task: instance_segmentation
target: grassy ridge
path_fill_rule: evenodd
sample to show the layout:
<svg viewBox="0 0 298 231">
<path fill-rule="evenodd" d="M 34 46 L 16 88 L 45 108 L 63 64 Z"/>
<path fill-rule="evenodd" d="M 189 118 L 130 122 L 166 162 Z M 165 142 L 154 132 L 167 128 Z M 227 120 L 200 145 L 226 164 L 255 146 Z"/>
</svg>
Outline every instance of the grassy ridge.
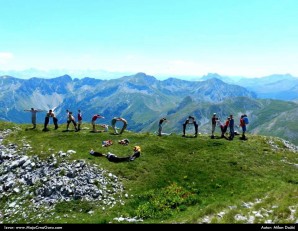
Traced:
<svg viewBox="0 0 298 231">
<path fill-rule="evenodd" d="M 254 210 L 262 209 L 273 210 L 268 216 L 256 218 L 253 223 L 262 223 L 266 220 L 272 220 L 278 223 L 289 223 L 290 211 L 289 206 L 296 206 L 294 217 L 298 218 L 298 176 L 297 167 L 289 164 L 298 162 L 297 153 L 289 152 L 277 138 L 248 135 L 249 139 L 245 141 L 240 140 L 237 135 L 233 141 L 222 139 L 211 139 L 206 135 L 201 135 L 196 138 L 185 138 L 175 134 L 168 136 L 159 137 L 151 133 L 138 133 L 126 132 L 120 136 L 116 136 L 110 133 L 92 133 L 87 129 L 76 132 L 62 132 L 64 124 L 59 129 L 46 132 L 41 132 L 42 128 L 39 124 L 37 130 L 26 130 L 30 125 L 18 125 L 1 123 L 1 127 L 20 127 L 4 142 L 12 142 L 21 145 L 23 138 L 32 146 L 32 150 L 27 155 L 36 154 L 43 158 L 59 151 L 75 150 L 77 153 L 70 155 L 70 160 L 83 159 L 92 164 L 97 164 L 122 178 L 129 196 L 124 206 L 117 206 L 108 210 L 103 210 L 92 203 L 76 201 L 58 204 L 55 209 L 55 215 L 50 220 L 46 219 L 41 222 L 58 223 L 105 223 L 113 221 L 113 218 L 121 216 L 132 217 L 138 216 L 143 218 L 145 223 L 171 223 L 175 222 L 190 223 L 202 223 L 204 218 L 208 217 L 210 223 L 246 223 L 247 221 L 235 221 L 235 214 L 242 214 L 247 217 Z M 91 156 L 89 152 L 90 148 L 105 153 L 109 151 L 120 156 L 127 156 L 131 154 L 133 145 L 139 145 L 142 149 L 141 157 L 132 162 L 124 163 L 112 163 L 104 158 Z M 244 202 L 254 201 L 261 198 L 261 201 L 250 209 L 243 207 Z M 101 141 L 109 139 L 113 140 L 114 144 L 109 147 L 101 147 Z M 128 146 L 118 145 L 117 140 L 127 138 L 131 141 Z M 272 140 L 279 146 L 278 151 L 272 148 L 267 140 Z M 217 214 L 223 211 L 226 213 L 220 219 Z M 94 215 L 87 214 L 90 210 L 94 211 Z M 69 216 L 61 218 L 66 212 Z M 91 127 L 87 123 L 84 127 Z M 228 208 L 233 205 L 235 209 Z"/>
</svg>

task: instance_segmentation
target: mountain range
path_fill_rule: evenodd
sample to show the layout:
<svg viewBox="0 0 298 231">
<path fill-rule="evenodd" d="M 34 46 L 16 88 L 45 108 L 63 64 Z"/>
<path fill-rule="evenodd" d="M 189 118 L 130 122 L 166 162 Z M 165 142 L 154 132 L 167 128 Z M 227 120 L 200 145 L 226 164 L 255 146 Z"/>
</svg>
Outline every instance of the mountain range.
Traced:
<svg viewBox="0 0 298 231">
<path fill-rule="evenodd" d="M 212 114 L 216 112 L 223 122 L 228 115 L 233 114 L 237 124 L 241 114 L 245 113 L 250 117 L 250 123 L 247 132 L 282 137 L 298 145 L 298 127 L 294 121 L 298 111 L 298 78 L 288 75 L 274 75 L 262 78 L 247 79 L 223 77 L 216 74 L 209 74 L 196 81 L 188 81 L 175 78 L 170 78 L 161 81 L 144 73 L 137 74 L 109 80 L 105 80 L 87 77 L 80 79 L 65 75 L 49 79 L 34 77 L 27 79 L 22 79 L 10 76 L 0 76 L 0 120 L 9 121 L 20 123 L 30 123 L 30 114 L 24 110 L 32 107 L 44 110 L 54 109 L 60 124 L 66 123 L 66 109 L 72 110 L 75 115 L 79 108 L 83 113 L 83 121 L 89 125 L 93 114 L 102 114 L 105 118 L 97 122 L 110 124 L 111 119 L 116 116 L 124 117 L 128 122 L 128 130 L 139 132 L 156 132 L 158 120 L 162 117 L 167 117 L 168 121 L 164 127 L 165 132 L 182 133 L 182 124 L 189 115 L 193 115 L 199 123 L 199 133 L 210 133 L 211 128 L 210 121 Z M 40 112 L 37 119 L 37 123 L 43 123 L 45 113 Z"/>
<path fill-rule="evenodd" d="M 258 98 L 267 98 L 285 100 L 293 100 L 298 99 L 298 78 L 293 76 L 289 74 L 281 75 L 276 74 L 274 75 L 267 76 L 260 78 L 251 78 L 235 77 L 233 78 L 229 77 L 221 76 L 215 73 L 213 73 L 202 77 L 200 80 L 205 80 L 215 78 L 219 79 L 227 83 L 234 84 L 242 86 L 251 91 L 255 92 Z"/>
</svg>

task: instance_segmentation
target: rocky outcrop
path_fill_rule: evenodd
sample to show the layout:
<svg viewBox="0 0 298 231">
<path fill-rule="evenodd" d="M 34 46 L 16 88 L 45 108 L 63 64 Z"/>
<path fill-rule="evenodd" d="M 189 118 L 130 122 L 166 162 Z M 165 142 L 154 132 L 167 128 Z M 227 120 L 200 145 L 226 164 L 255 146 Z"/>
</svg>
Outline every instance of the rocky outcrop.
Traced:
<svg viewBox="0 0 298 231">
<path fill-rule="evenodd" d="M 51 210 L 58 202 L 75 200 L 96 201 L 105 209 L 113 206 L 117 204 L 124 204 L 123 198 L 128 197 L 124 192 L 124 188 L 119 178 L 113 174 L 95 165 L 89 165 L 83 160 L 76 160 L 69 162 L 66 158 L 76 151 L 70 150 L 65 152 L 61 151 L 54 153 L 44 160 L 41 160 L 37 155 L 31 156 L 26 155 L 26 150 L 31 149 L 30 144 L 23 143 L 23 147 L 19 148 L 16 144 L 2 145 L 5 136 L 9 134 L 12 130 L 0 131 L 0 200 L 5 201 L 0 211 L 0 223 L 7 222 L 13 222 L 10 217 L 18 217 L 25 220 L 28 216 L 26 208 L 31 207 L 39 213 L 45 213 Z M 16 224 L 19 220 L 15 218 Z"/>
</svg>

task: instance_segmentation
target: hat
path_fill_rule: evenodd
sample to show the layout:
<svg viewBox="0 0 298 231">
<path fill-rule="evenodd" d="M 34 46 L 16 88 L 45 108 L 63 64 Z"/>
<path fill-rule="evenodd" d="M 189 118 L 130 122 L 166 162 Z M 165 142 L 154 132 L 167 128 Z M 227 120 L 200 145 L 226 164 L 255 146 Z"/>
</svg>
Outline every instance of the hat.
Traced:
<svg viewBox="0 0 298 231">
<path fill-rule="evenodd" d="M 134 146 L 134 150 L 140 152 L 141 150 L 140 146 Z"/>
<path fill-rule="evenodd" d="M 213 115 L 216 115 L 216 113 L 213 113 Z"/>
</svg>

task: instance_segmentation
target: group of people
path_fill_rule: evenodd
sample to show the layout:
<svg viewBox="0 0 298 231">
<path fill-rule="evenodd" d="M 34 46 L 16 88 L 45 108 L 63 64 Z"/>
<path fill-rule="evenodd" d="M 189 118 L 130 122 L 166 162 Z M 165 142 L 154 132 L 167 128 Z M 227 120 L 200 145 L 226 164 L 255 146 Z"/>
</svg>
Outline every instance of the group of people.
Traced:
<svg viewBox="0 0 298 231">
<path fill-rule="evenodd" d="M 211 119 L 212 128 L 211 133 L 211 138 L 215 137 L 216 126 L 219 126 L 221 130 L 221 138 L 226 138 L 233 141 L 235 135 L 234 126 L 234 119 L 232 114 L 228 117 L 224 123 L 222 123 L 216 113 L 214 113 Z M 109 161 L 114 162 L 118 162 L 131 161 L 136 158 L 140 157 L 141 148 L 138 146 L 134 146 L 134 152 L 131 156 L 125 157 L 118 157 L 114 154 L 111 153 L 105 154 L 91 150 L 89 154 L 96 156 L 105 156 Z M 81 130 L 81 126 L 83 118 L 81 111 L 82 110 L 78 110 L 77 119 L 78 123 L 70 110 L 66 110 L 67 122 L 66 129 L 68 132 L 70 123 L 74 124 L 75 131 Z M 127 127 L 128 123 L 124 118 L 118 117 L 114 117 L 111 121 L 111 125 L 114 131 L 114 134 L 122 134 Z M 193 125 L 195 130 L 194 137 L 197 137 L 198 131 L 198 124 L 193 116 L 189 116 L 182 125 L 183 137 L 187 136 L 186 135 L 186 127 L 189 125 Z M 58 120 L 53 110 L 49 110 L 46 114 L 44 122 L 44 126 L 43 131 L 48 131 L 49 129 L 47 127 L 51 117 L 56 130 L 58 127 Z M 242 134 L 241 139 L 246 139 L 245 133 L 246 131 L 246 125 L 248 124 L 248 120 L 247 115 L 244 114 L 240 116 L 240 121 L 239 125 L 242 129 Z M 23 110 L 31 112 L 31 119 L 33 127 L 32 129 L 36 129 L 36 124 L 37 112 L 44 112 L 44 110 L 36 109 L 32 108 L 28 110 Z M 164 117 L 159 120 L 158 127 L 158 136 L 160 136 L 169 133 L 163 133 L 162 131 L 164 123 L 168 120 Z M 96 120 L 99 118 L 105 118 L 99 114 L 93 115 L 91 120 L 92 128 L 92 132 L 97 132 L 96 127 Z M 115 125 L 119 121 L 124 123 L 119 133 Z M 108 131 L 108 125 L 104 125 L 104 131 Z M 229 137 L 225 137 L 228 127 L 229 129 Z"/>
<path fill-rule="evenodd" d="M 114 117 L 111 121 L 111 125 L 114 131 L 114 133 L 115 135 L 122 134 L 125 130 L 126 129 L 128 124 L 126 120 L 124 118 L 120 117 Z M 108 125 L 105 124 L 99 125 L 105 129 L 103 130 L 97 130 L 96 127 L 96 120 L 99 118 L 104 118 L 104 117 L 98 114 L 97 114 L 93 116 L 91 122 L 93 128 L 93 132 L 107 132 L 108 130 Z M 123 123 L 123 125 L 121 129 L 119 133 L 116 126 L 116 123 L 119 121 Z"/>
<path fill-rule="evenodd" d="M 197 137 L 198 133 L 198 124 L 193 116 L 189 116 L 185 121 L 182 126 L 183 135 L 181 136 L 185 137 L 186 135 L 186 129 L 188 125 L 194 125 L 195 133 L 194 132 L 194 137 Z M 170 135 L 172 133 L 163 133 L 162 131 L 164 123 L 168 121 L 165 117 L 164 117 L 160 119 L 158 125 L 158 136 L 166 135 Z"/>
<path fill-rule="evenodd" d="M 44 123 L 44 127 L 43 131 L 48 131 L 49 129 L 47 127 L 50 120 L 50 118 L 52 118 L 54 126 L 55 126 L 55 130 L 58 129 L 58 120 L 53 111 L 54 110 L 49 110 L 46 115 Z"/>
<path fill-rule="evenodd" d="M 219 126 L 221 130 L 221 138 L 225 138 L 229 140 L 233 140 L 236 133 L 234 128 L 235 126 L 234 118 L 232 114 L 228 117 L 224 123 L 221 122 L 216 113 L 214 113 L 211 119 L 212 128 L 211 129 L 211 139 L 215 138 L 214 134 L 217 126 Z M 192 125 L 193 125 L 195 131 L 193 136 L 197 138 L 198 130 L 198 124 L 193 116 L 189 116 L 185 121 L 182 126 L 182 136 L 185 137 L 186 135 L 186 130 L 187 126 Z M 248 118 L 246 114 L 241 115 L 239 126 L 242 128 L 242 134 L 241 139 L 245 140 L 247 139 L 245 135 L 246 131 L 246 127 L 248 123 Z M 158 127 L 158 136 L 160 136 L 166 133 L 162 133 L 163 126 L 164 122 L 167 122 L 167 119 L 164 117 L 159 120 Z M 225 135 L 227 131 L 228 127 L 229 129 L 229 135 L 227 138 Z"/>
<path fill-rule="evenodd" d="M 140 157 L 141 153 L 141 149 L 140 146 L 134 146 L 133 149 L 133 154 L 129 156 L 125 157 L 118 157 L 118 156 L 114 154 L 109 152 L 106 154 L 100 152 L 94 151 L 92 148 L 89 153 L 94 156 L 101 157 L 105 157 L 111 162 L 117 162 L 115 163 L 131 161 L 135 160 L 135 159 Z"/>
<path fill-rule="evenodd" d="M 118 163 L 119 162 L 132 161 L 141 156 L 141 150 L 140 146 L 134 146 L 132 155 L 125 157 L 119 157 L 114 154 L 109 152 L 106 154 L 97 152 L 92 149 L 89 153 L 94 156 L 105 156 L 109 161 Z M 83 118 L 80 108 L 78 111 L 77 117 L 78 121 L 77 123 L 76 120 L 72 112 L 67 109 L 66 112 L 66 118 L 67 122 L 66 127 L 67 132 L 71 123 L 74 125 L 75 131 L 81 130 L 81 126 Z M 114 134 L 122 134 L 127 127 L 128 123 L 124 118 L 118 117 L 114 117 L 111 122 L 114 132 Z M 55 126 L 55 130 L 58 129 L 58 120 L 55 114 L 51 108 L 46 114 L 44 122 L 44 126 L 43 131 L 48 131 L 49 129 L 47 127 L 50 121 L 50 118 L 52 118 L 54 126 Z M 32 129 L 36 129 L 36 125 L 37 115 L 38 112 L 47 112 L 44 110 L 31 108 L 23 110 L 26 111 L 31 112 L 31 121 L 33 126 Z M 98 114 L 92 116 L 91 122 L 93 131 L 96 132 L 96 120 L 99 118 L 105 118 Z M 118 133 L 116 125 L 117 121 L 123 122 L 123 125 L 119 133 Z M 119 140 L 119 144 L 126 145 L 130 144 L 128 139 Z M 103 144 L 104 147 L 111 145 L 113 141 L 109 140 L 109 145 Z M 103 131 L 108 131 L 108 125 L 102 125 L 106 129 Z"/>
<path fill-rule="evenodd" d="M 80 131 L 83 119 L 82 113 L 80 109 L 78 110 L 77 117 L 77 122 L 72 112 L 67 109 L 66 112 L 66 131 L 69 131 L 69 125 L 72 123 L 75 129 L 75 131 Z M 127 127 L 128 123 L 127 122 L 124 118 L 118 117 L 114 117 L 111 121 L 111 125 L 114 131 L 114 134 L 122 134 Z M 49 131 L 48 127 L 49 121 L 50 123 L 50 118 L 52 118 L 54 126 L 55 126 L 55 130 L 58 129 L 58 119 L 52 109 L 50 109 L 46 114 L 44 122 L 44 126 L 43 131 Z M 99 114 L 94 114 L 91 119 L 92 131 L 95 132 L 108 132 L 108 125 L 106 124 L 99 125 L 104 129 L 102 130 L 97 130 L 96 127 L 96 120 L 99 118 L 106 118 Z M 36 128 L 36 124 L 37 112 L 45 112 L 47 111 L 43 110 L 31 108 L 32 109 L 26 109 L 23 111 L 27 111 L 31 112 L 31 121 L 33 126 L 32 130 Z M 123 125 L 119 133 L 115 124 L 119 121 L 123 123 Z"/>
<path fill-rule="evenodd" d="M 47 131 L 49 130 L 47 127 L 50 121 L 50 118 L 52 118 L 53 123 L 55 127 L 55 130 L 59 128 L 58 124 L 58 120 L 55 114 L 51 108 L 46 114 L 44 121 L 44 127 L 42 131 Z M 31 108 L 32 109 L 26 109 L 23 111 L 27 111 L 31 113 L 31 121 L 33 126 L 32 129 L 35 129 L 36 127 L 37 112 L 45 112 L 47 111 L 43 110 Z M 72 122 L 73 122 L 76 128 L 76 124 L 73 115 L 72 117 L 72 113 L 67 110 L 67 130 L 71 121 Z M 76 129 L 77 131 L 77 128 Z"/>
<path fill-rule="evenodd" d="M 198 131 L 198 125 L 194 117 L 193 116 L 189 116 L 183 124 L 183 135 L 181 136 L 185 137 L 186 133 L 186 129 L 187 125 L 192 124 L 194 125 L 195 131 L 194 137 L 197 137 Z"/>
<path fill-rule="evenodd" d="M 216 126 L 219 126 L 221 130 L 221 138 L 224 138 L 228 128 L 229 128 L 229 137 L 225 137 L 230 140 L 233 140 L 235 135 L 234 126 L 235 126 L 234 119 L 232 114 L 228 117 L 224 123 L 222 123 L 216 113 L 214 113 L 211 119 L 212 128 L 211 131 L 211 138 L 215 137 L 214 133 L 215 133 Z M 77 123 L 72 111 L 66 110 L 67 123 L 66 128 L 68 132 L 70 123 L 74 124 L 75 131 L 80 131 L 83 118 L 81 110 L 79 108 L 77 115 Z M 115 135 L 122 134 L 127 127 L 128 123 L 124 118 L 119 117 L 115 117 L 111 120 L 111 124 Z M 187 136 L 186 135 L 186 127 L 192 124 L 195 130 L 194 137 L 197 137 L 198 131 L 198 124 L 193 116 L 189 116 L 185 121 L 182 126 L 183 137 Z M 44 126 L 43 131 L 48 131 L 49 129 L 47 127 L 51 117 L 56 130 L 58 127 L 58 120 L 53 110 L 49 110 L 46 114 L 44 122 Z M 93 132 L 108 132 L 108 125 L 104 124 L 100 126 L 105 130 L 96 130 L 96 120 L 99 118 L 105 118 L 99 114 L 93 115 L 91 120 L 92 128 Z M 246 126 L 248 123 L 248 119 L 246 114 L 241 115 L 239 126 L 242 128 L 242 134 L 241 139 L 246 139 L 245 132 L 246 134 Z M 31 112 L 31 118 L 33 126 L 32 130 L 36 128 L 36 117 L 37 112 L 44 112 L 44 110 L 36 109 L 32 108 L 29 110 L 23 110 Z M 164 123 L 168 120 L 164 117 L 159 120 L 158 127 L 158 136 L 164 135 L 169 133 L 163 133 L 162 131 Z M 119 133 L 115 124 L 119 121 L 124 123 Z"/>
<path fill-rule="evenodd" d="M 217 125 L 218 126 L 219 126 L 221 130 L 221 138 L 225 138 L 225 134 L 226 134 L 228 127 L 229 129 L 229 137 L 226 138 L 229 140 L 233 140 L 236 132 L 235 132 L 234 128 L 235 124 L 234 119 L 232 114 L 228 117 L 227 118 L 225 122 L 223 123 L 219 120 L 221 119 L 217 117 L 216 113 L 214 113 L 211 120 L 212 126 L 212 131 L 211 138 L 215 138 L 214 133 Z M 245 135 L 246 130 L 246 126 L 248 123 L 248 119 L 246 114 L 242 114 L 244 115 L 241 115 L 239 125 L 242 129 L 242 134 L 241 139 L 245 140 L 247 139 Z"/>
</svg>

